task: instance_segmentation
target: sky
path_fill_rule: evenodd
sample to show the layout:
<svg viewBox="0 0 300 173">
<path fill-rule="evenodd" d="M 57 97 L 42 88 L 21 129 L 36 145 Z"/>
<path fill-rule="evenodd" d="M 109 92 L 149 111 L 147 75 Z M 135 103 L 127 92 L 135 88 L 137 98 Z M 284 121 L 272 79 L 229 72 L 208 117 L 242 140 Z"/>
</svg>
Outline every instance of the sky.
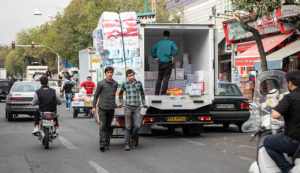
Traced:
<svg viewBox="0 0 300 173">
<path fill-rule="evenodd" d="M 69 5 L 72 0 L 0 0 L 0 45 L 10 45 L 16 38 L 17 33 L 23 30 L 29 29 L 33 27 L 42 25 L 51 19 L 51 17 L 54 17 L 57 12 L 61 11 Z M 37 8 L 41 11 L 43 15 L 37 16 L 33 15 Z"/>
</svg>

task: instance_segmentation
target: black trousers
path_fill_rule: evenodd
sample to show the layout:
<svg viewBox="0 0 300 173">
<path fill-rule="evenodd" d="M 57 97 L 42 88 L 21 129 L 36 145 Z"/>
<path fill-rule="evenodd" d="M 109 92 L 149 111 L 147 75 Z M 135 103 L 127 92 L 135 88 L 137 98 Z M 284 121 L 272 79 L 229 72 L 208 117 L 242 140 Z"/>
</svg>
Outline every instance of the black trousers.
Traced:
<svg viewBox="0 0 300 173">
<path fill-rule="evenodd" d="M 104 146 L 109 146 L 110 142 L 111 128 L 112 119 L 114 115 L 115 110 L 107 110 L 99 108 L 98 111 L 99 116 L 100 120 L 100 124 L 99 135 L 100 139 L 99 140 L 100 146 L 106 145 Z"/>
<path fill-rule="evenodd" d="M 39 125 L 40 117 L 40 112 L 38 111 L 37 110 L 34 114 L 34 125 Z M 59 127 L 59 125 L 57 117 L 52 120 L 56 121 L 56 126 Z"/>
<path fill-rule="evenodd" d="M 171 75 L 172 71 L 173 64 L 171 60 L 170 62 L 166 63 L 158 63 L 158 68 L 159 70 L 157 82 L 156 84 L 155 95 L 160 95 L 158 94 L 165 95 L 168 87 L 168 82 Z M 162 82 L 162 86 L 161 88 L 161 84 Z M 161 94 L 160 92 L 161 89 Z"/>
</svg>

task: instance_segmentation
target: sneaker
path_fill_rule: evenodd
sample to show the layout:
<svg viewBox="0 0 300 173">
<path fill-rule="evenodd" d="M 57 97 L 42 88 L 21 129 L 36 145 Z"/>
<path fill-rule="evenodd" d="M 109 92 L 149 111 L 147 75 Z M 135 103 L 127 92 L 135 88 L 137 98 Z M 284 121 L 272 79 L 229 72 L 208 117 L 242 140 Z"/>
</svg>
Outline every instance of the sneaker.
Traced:
<svg viewBox="0 0 300 173">
<path fill-rule="evenodd" d="M 34 129 L 32 133 L 33 135 L 37 136 L 40 131 L 39 132 L 39 128 L 34 127 Z"/>
<path fill-rule="evenodd" d="M 137 148 L 136 147 L 136 140 L 132 139 L 130 139 L 130 147 L 133 149 Z"/>
<path fill-rule="evenodd" d="M 124 150 L 130 150 L 130 149 L 129 145 L 125 145 L 124 148 Z"/>
<path fill-rule="evenodd" d="M 103 152 L 105 151 L 105 145 L 104 144 L 100 144 L 100 151 Z"/>
</svg>

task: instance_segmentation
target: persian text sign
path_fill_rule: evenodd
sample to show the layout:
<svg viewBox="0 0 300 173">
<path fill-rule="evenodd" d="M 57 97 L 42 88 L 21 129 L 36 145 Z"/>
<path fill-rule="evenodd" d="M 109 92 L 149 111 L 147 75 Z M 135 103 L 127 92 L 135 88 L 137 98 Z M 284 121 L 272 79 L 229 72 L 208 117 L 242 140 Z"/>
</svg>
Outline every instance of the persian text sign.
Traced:
<svg viewBox="0 0 300 173">
<path fill-rule="evenodd" d="M 254 66 L 254 62 L 260 59 L 259 57 L 254 57 L 252 58 L 235 58 L 235 65 L 236 67 L 240 66 L 238 67 L 250 66 Z"/>
<path fill-rule="evenodd" d="M 257 19 L 257 21 L 250 23 L 249 24 L 249 25 L 254 27 L 255 28 L 259 31 L 261 35 L 279 32 L 281 31 L 280 28 L 278 21 L 277 13 L 275 12 L 274 11 L 273 15 L 264 16 L 261 18 Z M 228 23 L 225 24 L 228 32 L 228 38 L 230 41 L 234 41 L 248 38 L 252 36 L 252 33 L 245 31 L 241 26 L 239 22 L 235 21 Z"/>
</svg>

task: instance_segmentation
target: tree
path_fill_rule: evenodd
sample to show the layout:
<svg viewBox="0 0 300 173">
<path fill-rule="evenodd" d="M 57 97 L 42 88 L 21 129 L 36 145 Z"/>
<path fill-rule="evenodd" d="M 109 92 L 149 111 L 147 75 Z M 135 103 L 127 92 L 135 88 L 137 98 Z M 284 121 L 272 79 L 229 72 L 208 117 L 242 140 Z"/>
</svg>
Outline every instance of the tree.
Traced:
<svg viewBox="0 0 300 173">
<path fill-rule="evenodd" d="M 241 25 L 243 29 L 252 33 L 257 45 L 260 56 L 261 62 L 261 67 L 262 71 L 266 71 L 268 70 L 267 65 L 266 54 L 264 49 L 259 31 L 253 27 L 249 25 L 249 23 L 254 22 L 259 18 L 263 16 L 272 14 L 275 10 L 277 10 L 282 6 L 282 2 L 279 0 L 232 0 L 233 6 L 235 6 L 237 10 L 242 10 L 251 14 L 249 17 L 241 17 L 239 14 L 235 13 L 235 17 Z M 291 0 L 287 0 L 286 3 L 290 3 L 293 1 Z"/>
<path fill-rule="evenodd" d="M 9 52 L 9 48 L 6 46 L 2 46 L 4 47 L 0 46 L 0 68 L 5 68 L 5 62 L 6 56 L 7 56 Z"/>
</svg>

